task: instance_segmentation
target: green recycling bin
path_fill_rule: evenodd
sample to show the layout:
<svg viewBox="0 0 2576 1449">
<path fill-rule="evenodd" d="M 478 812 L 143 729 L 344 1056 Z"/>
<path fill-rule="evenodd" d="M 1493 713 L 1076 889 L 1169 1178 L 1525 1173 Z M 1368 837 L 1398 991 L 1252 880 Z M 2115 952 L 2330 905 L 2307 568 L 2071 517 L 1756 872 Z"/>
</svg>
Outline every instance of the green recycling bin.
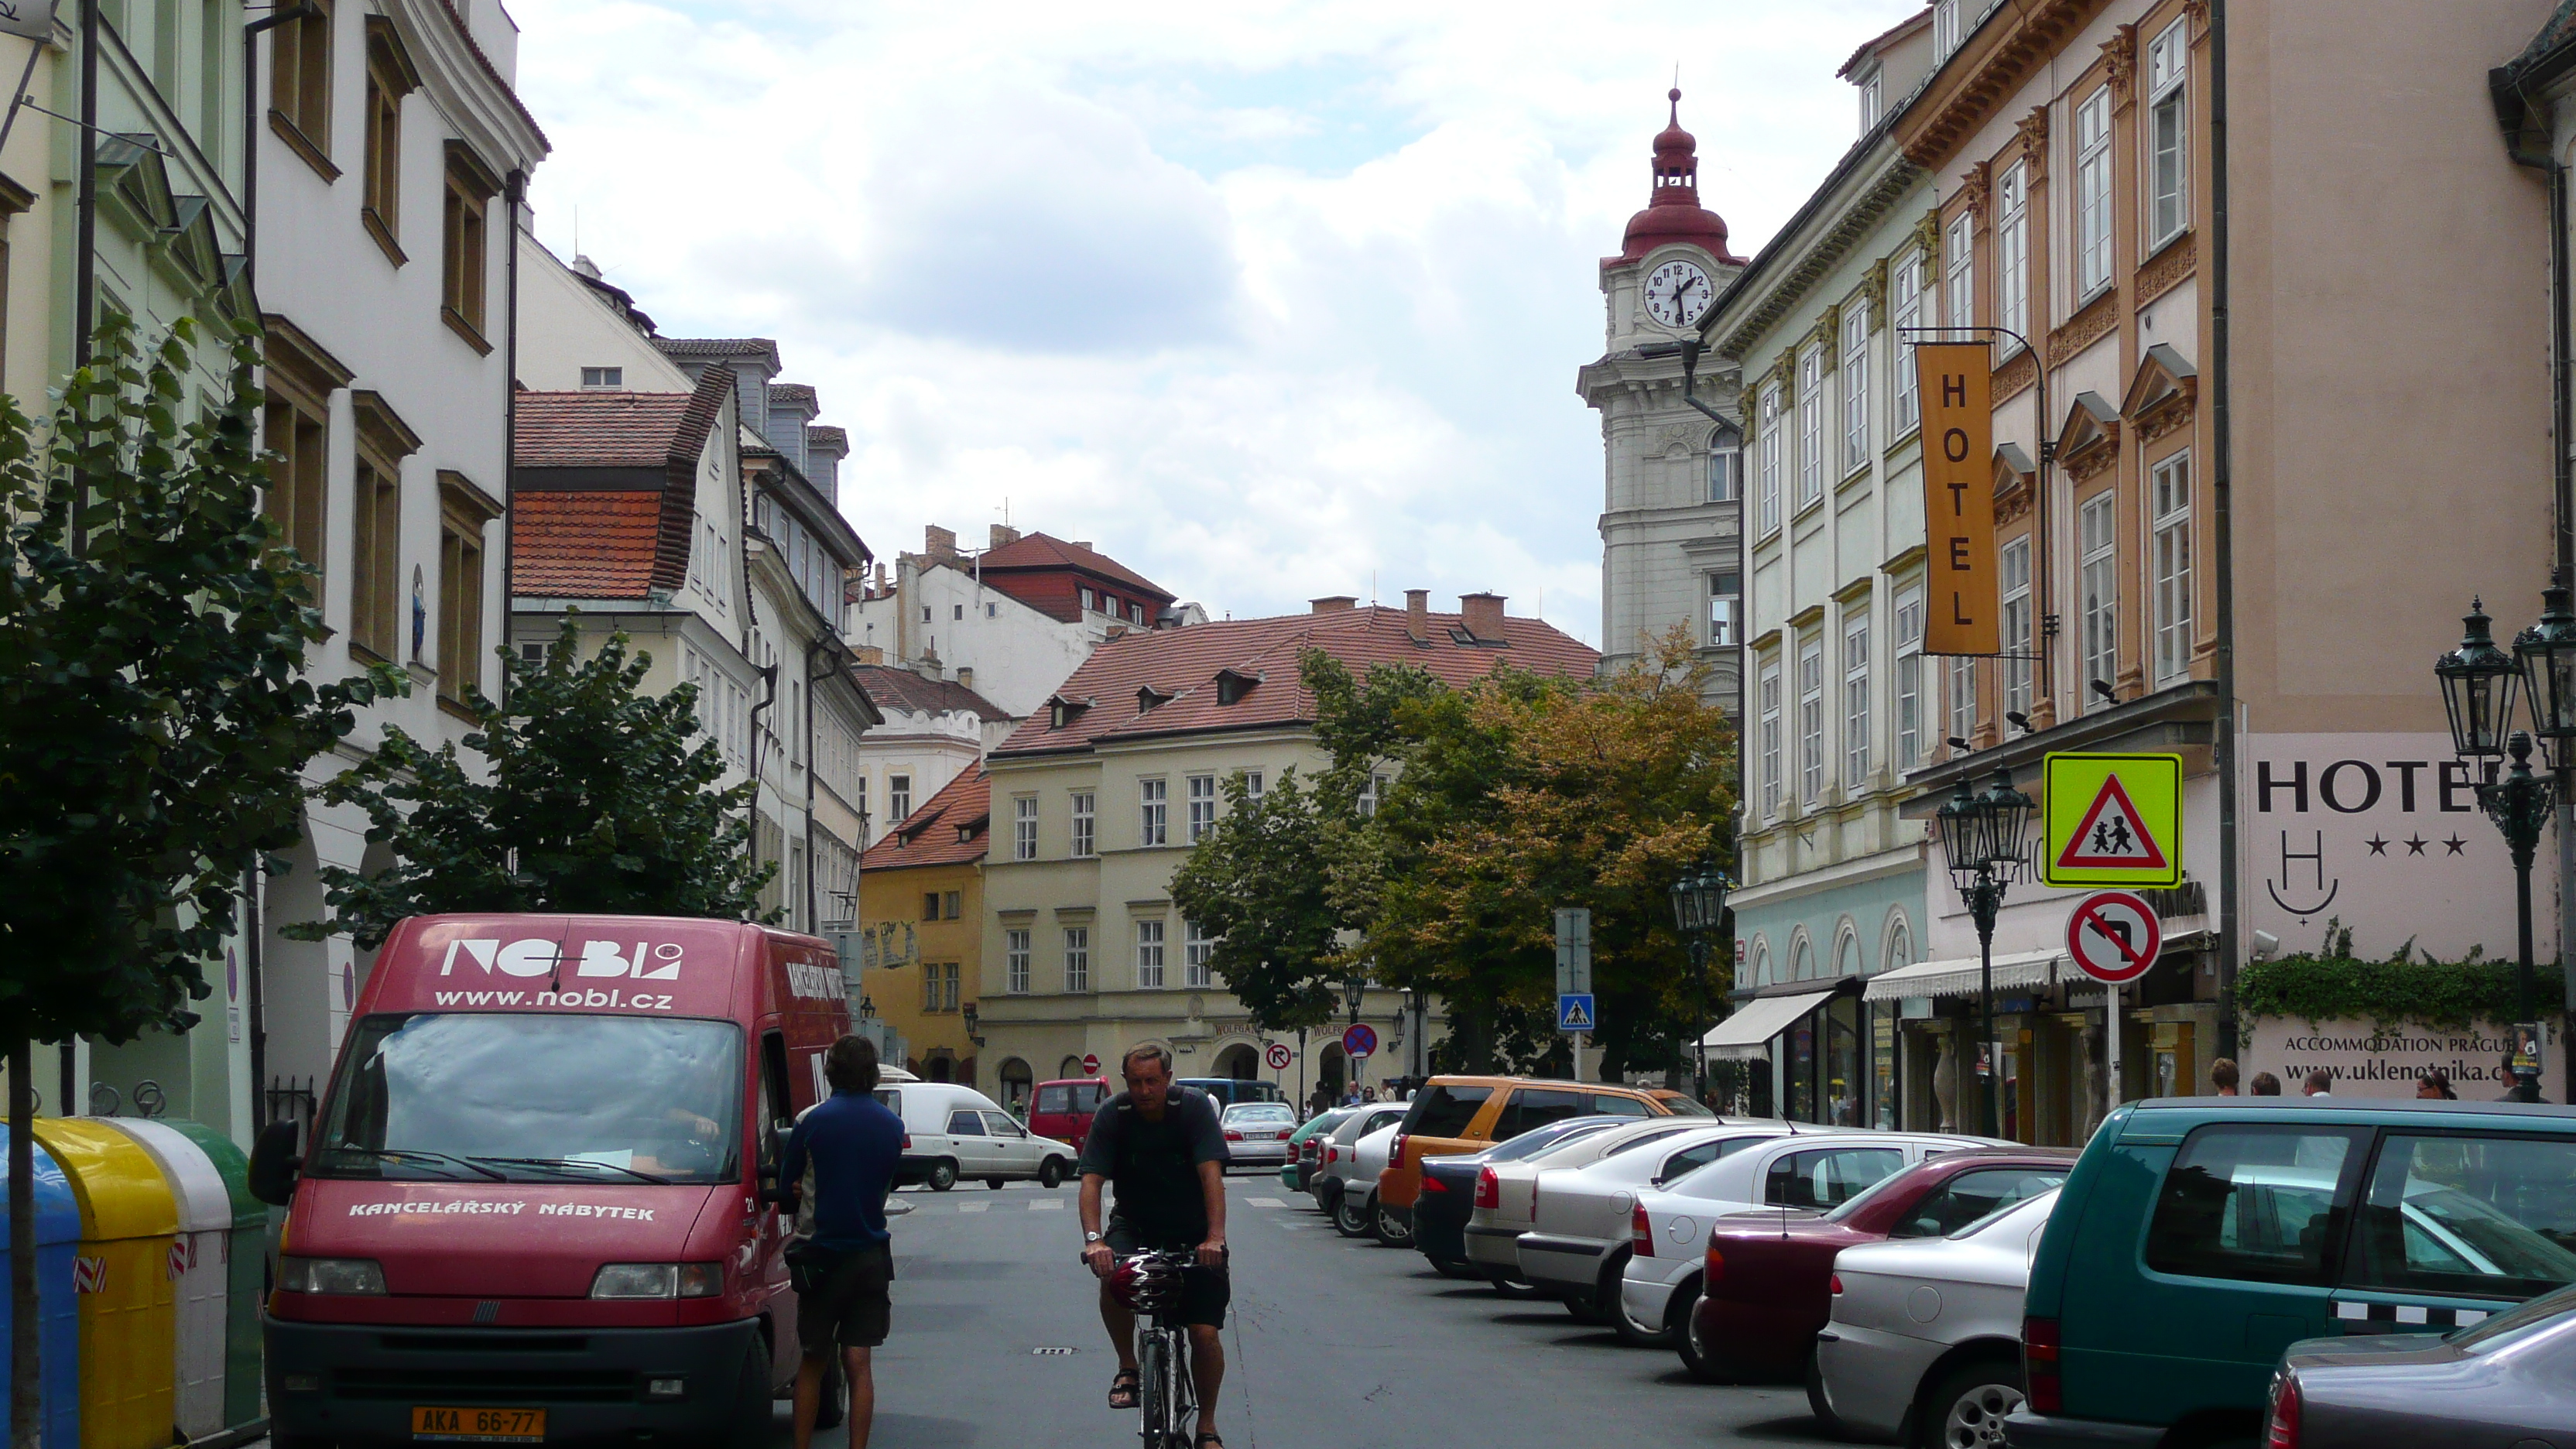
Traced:
<svg viewBox="0 0 2576 1449">
<path fill-rule="evenodd" d="M 248 1193 L 246 1154 L 226 1135 L 202 1124 L 178 1119 L 159 1119 L 200 1146 L 222 1177 L 232 1205 L 232 1227 L 227 1243 L 228 1297 L 227 1301 L 224 1424 L 235 1428 L 260 1418 L 263 1369 L 261 1314 L 266 1292 L 266 1226 L 270 1209 Z"/>
</svg>

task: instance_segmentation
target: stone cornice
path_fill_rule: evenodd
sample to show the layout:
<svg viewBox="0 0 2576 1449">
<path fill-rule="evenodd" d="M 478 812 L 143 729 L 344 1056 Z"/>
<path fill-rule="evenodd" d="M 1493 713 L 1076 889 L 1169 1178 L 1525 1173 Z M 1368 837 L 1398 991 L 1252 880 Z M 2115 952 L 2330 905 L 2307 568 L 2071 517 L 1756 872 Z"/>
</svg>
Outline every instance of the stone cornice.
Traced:
<svg viewBox="0 0 2576 1449">
<path fill-rule="evenodd" d="M 2023 7 L 1998 6 L 1938 72 L 1928 93 L 1899 117 L 1895 128 L 1898 144 L 1916 164 L 1935 171 L 1954 160 L 1963 146 L 2041 66 L 2108 5 L 2108 0 L 2041 0 Z"/>
<path fill-rule="evenodd" d="M 1907 191 L 1925 176 L 1922 168 L 1893 150 L 1873 172 L 1859 179 L 1847 203 L 1820 216 L 1801 251 L 1764 275 L 1763 288 L 1730 311 L 1723 330 L 1714 334 L 1713 350 L 1721 356 L 1739 359 L 1803 300 L 1812 288 L 1878 229 Z"/>
</svg>

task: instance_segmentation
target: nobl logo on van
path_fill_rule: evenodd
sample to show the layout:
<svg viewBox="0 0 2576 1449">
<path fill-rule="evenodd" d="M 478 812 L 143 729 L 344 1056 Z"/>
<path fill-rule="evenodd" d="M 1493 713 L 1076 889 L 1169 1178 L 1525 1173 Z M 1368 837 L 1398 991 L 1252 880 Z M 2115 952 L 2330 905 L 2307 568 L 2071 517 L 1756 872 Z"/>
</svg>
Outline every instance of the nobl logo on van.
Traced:
<svg viewBox="0 0 2576 1449">
<path fill-rule="evenodd" d="M 784 966 L 789 992 L 797 998 L 819 1000 L 841 1000 L 847 995 L 844 979 L 838 968 L 817 964 L 790 962 Z"/>
<path fill-rule="evenodd" d="M 656 944 L 592 940 L 584 942 L 576 962 L 564 957 L 566 964 L 576 964 L 575 976 L 585 978 L 678 979 L 684 950 L 677 942 Z M 461 939 L 450 943 L 438 975 L 452 975 L 461 957 L 488 975 L 495 972 L 522 978 L 546 977 L 556 971 L 560 960 L 556 942 L 545 938 L 525 938 L 506 942 L 496 939 Z"/>
</svg>

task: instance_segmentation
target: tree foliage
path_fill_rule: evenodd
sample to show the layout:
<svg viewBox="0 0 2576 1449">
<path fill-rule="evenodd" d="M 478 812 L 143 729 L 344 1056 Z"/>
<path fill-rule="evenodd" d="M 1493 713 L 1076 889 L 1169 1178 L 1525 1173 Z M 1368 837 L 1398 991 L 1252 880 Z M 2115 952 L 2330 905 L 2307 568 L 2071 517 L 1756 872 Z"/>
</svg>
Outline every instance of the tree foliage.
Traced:
<svg viewBox="0 0 2576 1449">
<path fill-rule="evenodd" d="M 2246 1016 L 2298 1019 L 2314 1024 L 2326 1020 L 2365 1020 L 2386 1031 L 2413 1025 L 2453 1029 L 2514 1020 L 2519 1009 L 2516 963 L 2487 957 L 2476 947 L 2462 960 L 2445 962 L 2417 950 L 2411 936 L 2385 960 L 2361 960 L 2353 955 L 2352 930 L 2330 919 L 2318 951 L 2250 962 L 2239 969 L 2235 986 L 2238 1008 Z M 2534 966 L 2535 997 L 2541 1016 L 2561 1016 L 2565 974 L 2561 963 L 2543 961 Z"/>
<path fill-rule="evenodd" d="M 1171 880 L 1172 899 L 1182 915 L 1214 940 L 1209 963 L 1265 1031 L 1290 1031 L 1323 1025 L 1334 1009 L 1334 984 L 1346 965 L 1340 941 L 1341 920 L 1332 900 L 1326 863 L 1335 853 L 1334 837 L 1347 832 L 1347 820 L 1331 809 L 1324 792 L 1299 779 L 1291 767 L 1257 800 L 1240 774 L 1224 782 L 1229 811 L 1215 840 L 1201 842 Z"/>
<path fill-rule="evenodd" d="M 0 1037 L 57 1040 L 80 1034 L 122 1042 L 149 1028 L 184 1029 L 197 1020 L 187 1003 L 207 993 L 200 965 L 219 951 L 235 920 L 236 885 L 257 852 L 291 846 L 300 831 L 303 765 L 355 728 L 355 707 L 406 687 L 390 668 L 339 684 L 316 685 L 303 676 L 305 648 L 325 636 L 302 566 L 258 508 L 265 477 L 254 442 L 256 344 L 248 331 L 230 335 L 230 388 L 187 422 L 197 327 L 185 320 L 147 354 L 129 319 L 111 312 L 95 332 L 92 364 L 73 373 L 45 431 L 0 396 L 0 494 L 8 523 L 0 573 L 0 943 Z"/>
<path fill-rule="evenodd" d="M 511 680 L 502 705 L 469 686 L 464 700 L 478 727 L 462 743 L 485 758 L 486 770 L 472 770 L 451 743 L 431 752 L 395 727 L 370 759 L 340 774 L 321 791 L 326 801 L 359 805 L 371 819 L 367 840 L 389 847 L 395 862 L 372 876 L 332 866 L 321 871 L 331 918 L 288 928 L 305 940 L 345 932 L 370 949 L 405 917 L 438 912 L 651 914 L 744 920 L 760 916 L 758 896 L 778 867 L 751 864 L 749 807 L 756 784 L 717 788 L 726 768 L 714 739 L 700 736 L 691 684 L 658 696 L 638 692 L 651 656 L 628 653 L 628 636 L 612 633 L 592 658 L 580 657 L 578 618 L 569 617 L 538 663 L 499 650 Z"/>
</svg>

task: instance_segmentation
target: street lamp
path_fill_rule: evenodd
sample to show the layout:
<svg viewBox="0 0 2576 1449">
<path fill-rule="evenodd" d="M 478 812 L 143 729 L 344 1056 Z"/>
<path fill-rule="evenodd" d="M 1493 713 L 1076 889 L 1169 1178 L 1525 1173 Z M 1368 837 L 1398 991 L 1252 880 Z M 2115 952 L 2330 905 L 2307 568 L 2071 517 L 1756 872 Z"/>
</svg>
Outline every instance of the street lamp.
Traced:
<svg viewBox="0 0 2576 1449">
<path fill-rule="evenodd" d="M 1709 1002 L 1707 971 L 1711 935 L 1721 929 L 1731 881 L 1711 863 L 1703 862 L 1686 871 L 1669 889 L 1677 926 L 1688 947 L 1698 990 L 1700 1010 L 1695 1038 L 1695 1097 L 1705 1105 L 1707 1090 L 1706 1045 Z"/>
<path fill-rule="evenodd" d="M 1937 824 L 1954 887 L 1968 906 L 1980 940 L 1981 1082 L 1983 1136 L 1999 1137 L 1998 1082 L 2000 1063 L 1995 1041 L 1991 947 L 1995 925 L 2008 883 L 2022 869 L 2027 827 L 2035 802 L 2014 788 L 2009 768 L 1999 768 L 1991 786 L 1983 795 L 1974 794 L 1969 780 L 1963 776 L 1950 800 L 1937 811 Z"/>
<path fill-rule="evenodd" d="M 985 1045 L 985 1038 L 978 1033 L 980 1023 L 978 1006 L 974 1003 L 967 1003 L 962 1009 L 962 1019 L 965 1035 L 976 1047 L 980 1048 Z"/>
<path fill-rule="evenodd" d="M 2533 736 L 2512 728 L 2516 686 L 2528 689 L 2534 726 L 2552 741 L 2559 771 L 2565 771 L 2576 736 L 2576 617 L 2569 613 L 2569 589 L 2555 585 L 2545 590 L 2543 619 L 2516 638 L 2514 659 L 2494 644 L 2482 602 L 2474 599 L 2460 646 L 2439 658 L 2435 667 L 2450 720 L 2455 752 L 2476 779 L 2476 798 L 2506 839 L 2515 871 L 2517 927 L 2517 1040 L 2511 1101 L 2540 1102 L 2538 1062 L 2522 1065 L 2519 1028 L 2535 1021 L 2530 874 L 2539 838 L 2552 815 L 2558 790 L 2530 767 Z M 2489 761 L 2509 755 L 2512 763 L 2499 779 L 2484 779 Z"/>
<path fill-rule="evenodd" d="M 1344 1002 L 1349 1024 L 1358 1024 L 1366 984 L 1363 976 L 1355 972 L 1343 981 Z"/>
</svg>

